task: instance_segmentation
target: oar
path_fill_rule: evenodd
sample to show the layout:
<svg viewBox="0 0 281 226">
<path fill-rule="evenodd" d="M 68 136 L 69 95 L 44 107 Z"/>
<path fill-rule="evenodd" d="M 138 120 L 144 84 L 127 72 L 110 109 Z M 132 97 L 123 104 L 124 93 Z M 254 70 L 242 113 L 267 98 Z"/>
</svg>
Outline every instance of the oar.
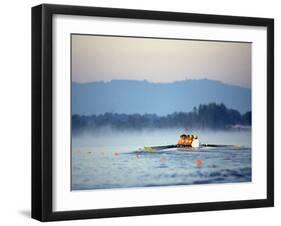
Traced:
<svg viewBox="0 0 281 226">
<path fill-rule="evenodd" d="M 221 147 L 236 148 L 241 148 L 241 145 L 230 145 L 216 144 L 201 144 L 200 147 Z"/>
<path fill-rule="evenodd" d="M 150 152 L 154 152 L 158 150 L 160 150 L 174 148 L 178 147 L 179 146 L 175 144 L 173 145 L 158 146 L 146 146 L 145 145 L 144 150 Z"/>
</svg>

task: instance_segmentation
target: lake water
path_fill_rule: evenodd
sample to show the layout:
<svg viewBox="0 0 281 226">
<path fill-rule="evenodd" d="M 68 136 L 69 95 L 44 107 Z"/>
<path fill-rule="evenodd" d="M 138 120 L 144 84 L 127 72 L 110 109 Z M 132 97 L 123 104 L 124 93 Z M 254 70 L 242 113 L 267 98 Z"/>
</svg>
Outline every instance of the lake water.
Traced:
<svg viewBox="0 0 281 226">
<path fill-rule="evenodd" d="M 73 136 L 72 143 L 72 181 L 71 190 L 99 189 L 138 187 L 159 186 L 200 184 L 221 183 L 251 182 L 251 131 L 193 131 L 191 132 L 198 135 L 201 143 L 216 144 L 231 144 L 244 146 L 241 148 L 203 148 L 198 151 L 185 151 L 177 149 L 168 149 L 151 153 L 143 151 L 143 146 L 164 145 L 175 144 L 179 136 L 184 131 L 178 130 L 164 130 L 160 131 L 126 132 L 115 133 L 110 131 L 103 131 L 103 133 L 93 135 Z"/>
</svg>

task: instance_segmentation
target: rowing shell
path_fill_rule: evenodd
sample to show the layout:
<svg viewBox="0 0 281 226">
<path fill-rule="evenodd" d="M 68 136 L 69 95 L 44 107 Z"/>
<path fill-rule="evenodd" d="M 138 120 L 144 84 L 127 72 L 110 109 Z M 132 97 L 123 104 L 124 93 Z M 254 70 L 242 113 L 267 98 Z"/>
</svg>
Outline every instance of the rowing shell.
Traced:
<svg viewBox="0 0 281 226">
<path fill-rule="evenodd" d="M 201 144 L 200 147 L 196 148 L 194 148 L 190 146 L 169 145 L 163 146 L 145 146 L 143 149 L 144 151 L 153 153 L 161 150 L 168 149 L 175 149 L 182 151 L 202 151 L 204 148 L 204 150 L 207 148 L 221 148 L 238 149 L 243 149 L 247 148 L 239 145 L 225 145 L 207 144 Z"/>
</svg>

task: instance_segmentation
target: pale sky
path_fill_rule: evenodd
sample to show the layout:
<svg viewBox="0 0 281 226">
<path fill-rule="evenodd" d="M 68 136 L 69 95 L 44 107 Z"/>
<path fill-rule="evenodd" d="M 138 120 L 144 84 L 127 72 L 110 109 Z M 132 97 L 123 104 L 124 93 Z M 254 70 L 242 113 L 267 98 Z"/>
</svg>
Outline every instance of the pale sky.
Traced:
<svg viewBox="0 0 281 226">
<path fill-rule="evenodd" d="M 165 83 L 188 79 L 203 79 L 203 78 L 221 81 L 225 83 L 251 88 L 251 43 L 218 42 L 212 41 L 180 40 L 143 38 L 120 37 L 104 36 L 80 35 L 72 35 L 72 81 L 83 83 L 98 81 L 108 81 L 117 79 L 136 80 L 146 80 L 152 82 L 156 82 Z"/>
</svg>

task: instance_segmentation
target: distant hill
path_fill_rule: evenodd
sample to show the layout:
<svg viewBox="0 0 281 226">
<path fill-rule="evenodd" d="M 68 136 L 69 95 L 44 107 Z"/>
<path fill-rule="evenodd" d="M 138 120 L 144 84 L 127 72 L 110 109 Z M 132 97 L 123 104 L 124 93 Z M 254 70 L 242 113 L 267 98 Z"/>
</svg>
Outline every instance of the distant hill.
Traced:
<svg viewBox="0 0 281 226">
<path fill-rule="evenodd" d="M 77 82 L 72 82 L 72 114 L 86 115 L 110 113 L 119 113 L 132 114 L 137 113 L 142 114 L 151 113 L 149 114 L 166 115 L 175 112 L 188 112 L 192 111 L 194 106 L 201 104 L 207 104 L 211 102 L 223 103 L 229 108 L 235 109 L 243 113 L 251 110 L 251 89 L 227 84 L 213 80 L 201 79 L 203 80 L 187 80 L 170 83 L 151 83 L 146 81 L 124 80 L 113 80 L 109 82 L 75 83 Z"/>
</svg>

